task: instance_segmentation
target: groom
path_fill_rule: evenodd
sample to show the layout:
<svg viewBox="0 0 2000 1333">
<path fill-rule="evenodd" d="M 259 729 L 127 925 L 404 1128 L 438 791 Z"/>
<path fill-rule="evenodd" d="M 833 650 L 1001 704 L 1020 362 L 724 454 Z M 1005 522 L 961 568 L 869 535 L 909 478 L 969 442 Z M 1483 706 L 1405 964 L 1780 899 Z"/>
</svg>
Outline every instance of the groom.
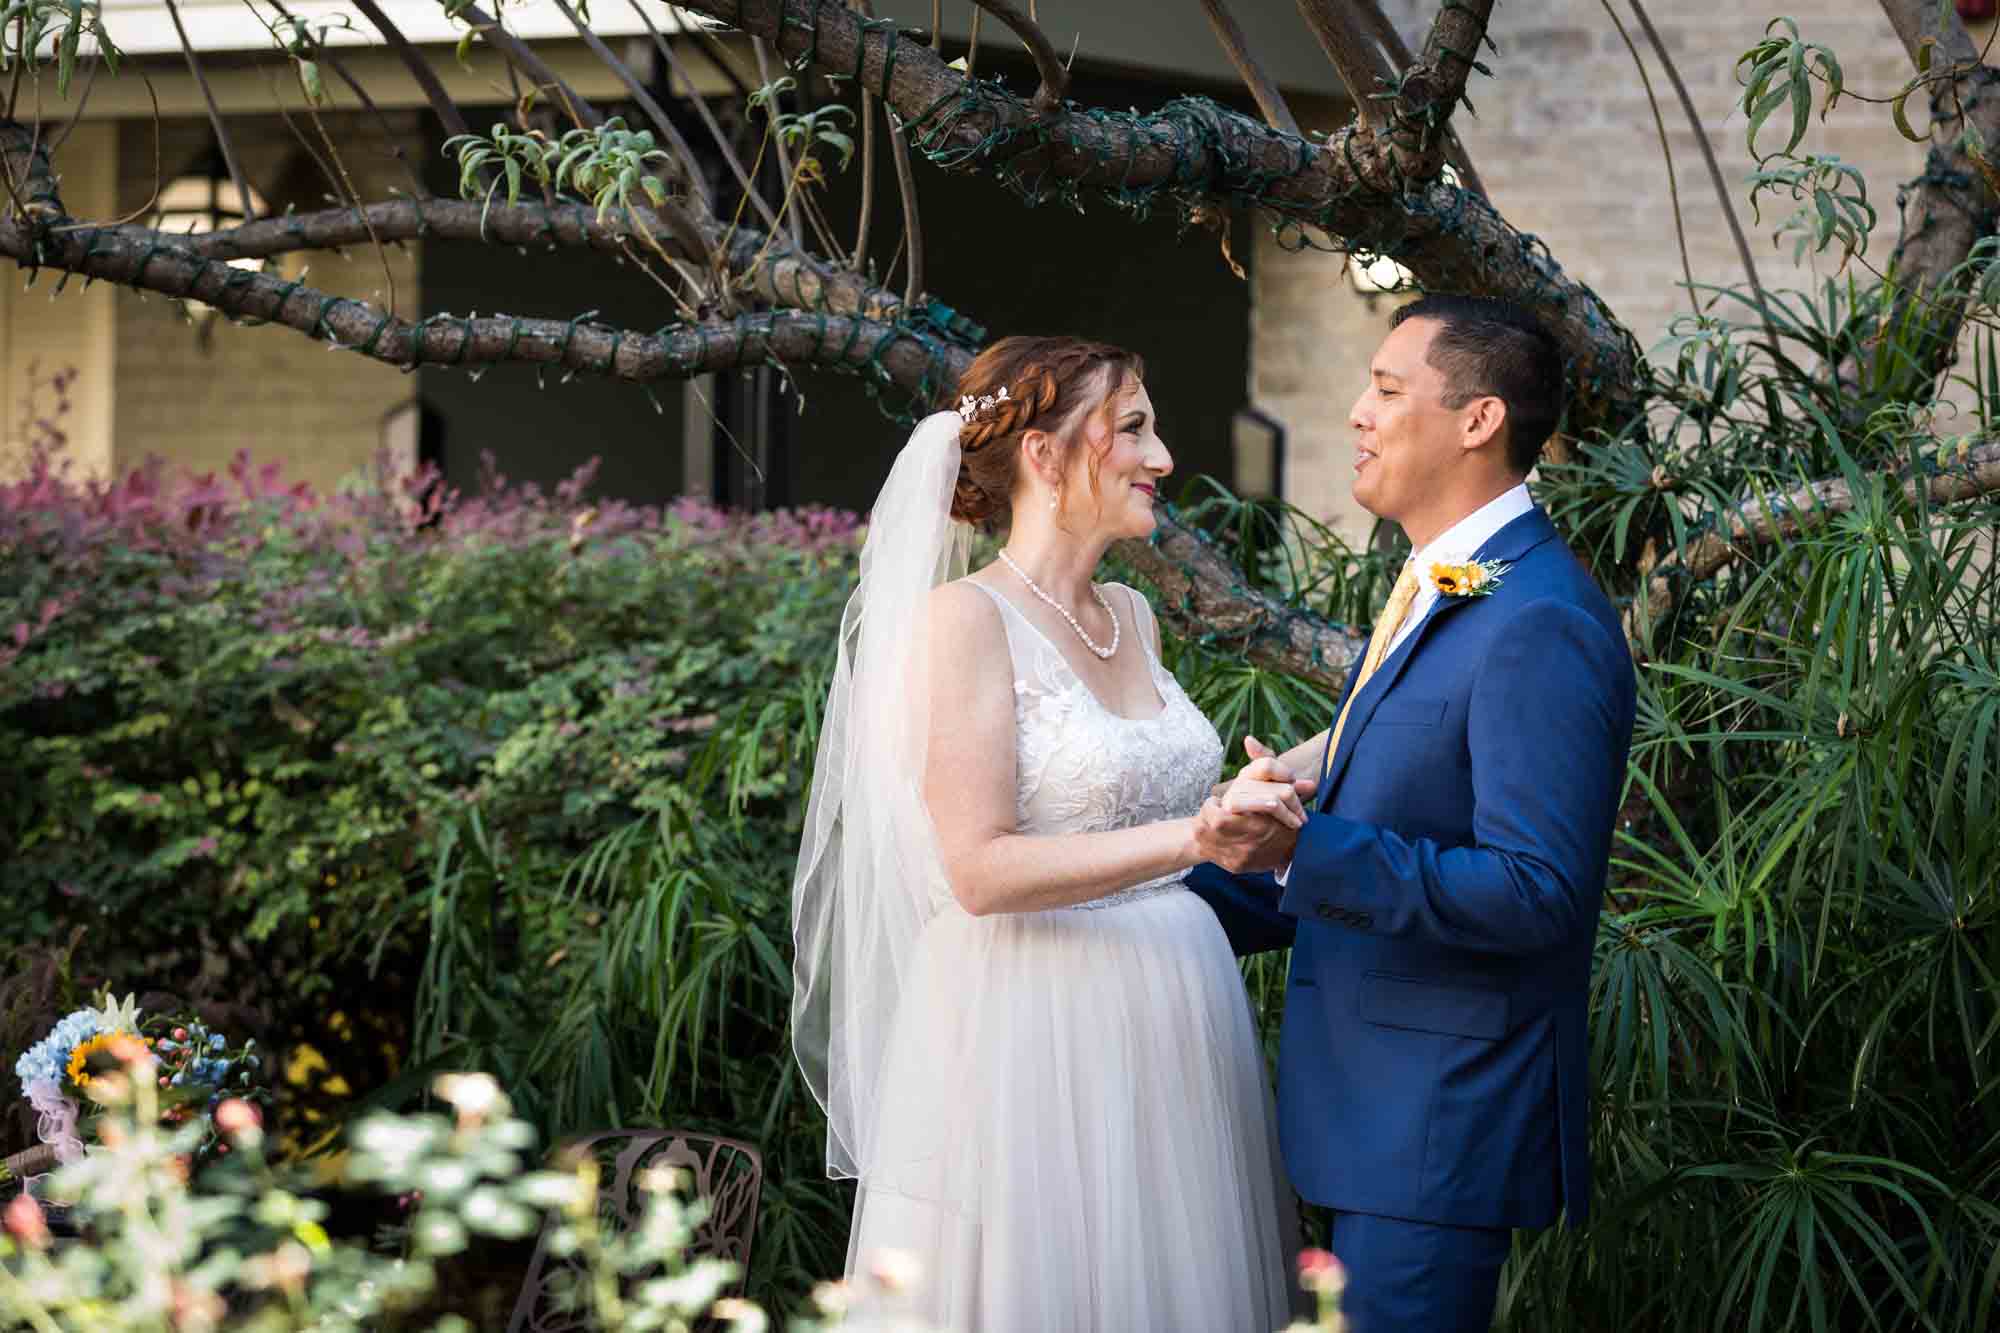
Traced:
<svg viewBox="0 0 2000 1333">
<path fill-rule="evenodd" d="M 1346 1312 L 1355 1333 L 1485 1333 L 1514 1228 L 1583 1222 L 1588 1207 L 1586 1002 L 1592 950 L 1634 715 L 1634 670 L 1614 610 L 1529 497 L 1524 481 L 1563 409 L 1559 349 L 1526 310 L 1493 300 L 1431 295 L 1401 309 L 1371 364 L 1371 383 L 1354 407 L 1356 500 L 1403 529 L 1415 554 L 1398 579 L 1323 746 L 1277 758 L 1257 744 L 1238 784 L 1319 780 L 1302 830 L 1210 800 L 1200 819 L 1217 864 L 1198 866 L 1189 882 L 1214 908 L 1239 953 L 1292 947 L 1277 1083 L 1281 1140 L 1294 1187 L 1332 1212 L 1332 1247 L 1347 1269 Z"/>
</svg>

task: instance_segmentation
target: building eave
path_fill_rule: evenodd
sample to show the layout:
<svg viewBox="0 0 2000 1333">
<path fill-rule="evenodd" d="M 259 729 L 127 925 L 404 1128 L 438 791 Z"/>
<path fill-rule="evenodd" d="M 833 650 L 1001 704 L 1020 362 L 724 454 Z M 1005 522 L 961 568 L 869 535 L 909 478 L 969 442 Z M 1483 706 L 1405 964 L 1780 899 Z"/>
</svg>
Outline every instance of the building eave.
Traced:
<svg viewBox="0 0 2000 1333">
<path fill-rule="evenodd" d="M 275 45 L 265 21 L 277 21 L 277 10 L 236 0 L 180 0 L 178 8 L 190 42 L 198 52 L 268 51 Z M 159 0 L 102 0 L 102 22 L 118 49 L 134 57 L 181 52 L 181 43 L 168 7 Z M 344 0 L 288 0 L 287 11 L 307 23 L 330 46 L 380 45 L 380 35 Z M 380 7 L 410 41 L 422 45 L 453 45 L 468 31 L 464 23 L 450 20 L 438 0 L 378 0 Z M 509 0 L 502 14 L 508 30 L 527 41 L 576 36 L 574 27 L 552 0 Z M 601 37 L 645 36 L 646 26 L 627 4 L 600 3 L 590 11 L 590 25 Z M 659 5 L 650 17 L 658 31 L 672 34 L 692 25 L 677 10 Z"/>
</svg>

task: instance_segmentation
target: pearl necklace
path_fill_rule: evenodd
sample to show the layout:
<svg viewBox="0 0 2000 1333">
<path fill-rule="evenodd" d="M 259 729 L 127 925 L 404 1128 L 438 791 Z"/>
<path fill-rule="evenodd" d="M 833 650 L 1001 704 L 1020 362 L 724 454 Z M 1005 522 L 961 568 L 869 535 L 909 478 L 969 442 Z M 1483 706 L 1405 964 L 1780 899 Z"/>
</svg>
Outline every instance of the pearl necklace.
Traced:
<svg viewBox="0 0 2000 1333">
<path fill-rule="evenodd" d="M 1101 660 L 1107 660 L 1115 654 L 1120 644 L 1121 628 L 1119 620 L 1105 596 L 1094 584 L 1090 585 L 1091 594 L 1113 623 L 1114 633 L 1109 647 L 1102 647 L 1085 631 L 1074 615 L 1052 596 L 1040 588 L 1003 548 L 998 554 L 1001 560 L 1018 575 L 1034 595 L 1057 611 L 1069 624 L 1088 649 Z"/>
</svg>

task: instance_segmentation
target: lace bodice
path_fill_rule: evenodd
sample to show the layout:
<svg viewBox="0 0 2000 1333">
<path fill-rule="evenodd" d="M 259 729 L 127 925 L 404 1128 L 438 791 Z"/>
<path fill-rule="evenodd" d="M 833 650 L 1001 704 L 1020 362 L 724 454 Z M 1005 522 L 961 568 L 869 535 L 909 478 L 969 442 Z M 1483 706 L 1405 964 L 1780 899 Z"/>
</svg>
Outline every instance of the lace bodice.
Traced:
<svg viewBox="0 0 2000 1333">
<path fill-rule="evenodd" d="M 1164 707 L 1156 716 L 1131 720 L 1113 713 L 1099 701 L 1047 637 L 1002 594 L 975 581 L 1000 607 L 1012 658 L 1016 702 L 1017 826 L 1022 833 L 1106 832 L 1196 813 L 1220 775 L 1224 751 L 1218 734 L 1151 651 L 1150 607 L 1132 589 L 1113 584 L 1108 599 L 1126 624 L 1126 640 L 1142 653 Z M 1092 910 L 1179 888 L 1182 871 L 1081 905 Z"/>
</svg>

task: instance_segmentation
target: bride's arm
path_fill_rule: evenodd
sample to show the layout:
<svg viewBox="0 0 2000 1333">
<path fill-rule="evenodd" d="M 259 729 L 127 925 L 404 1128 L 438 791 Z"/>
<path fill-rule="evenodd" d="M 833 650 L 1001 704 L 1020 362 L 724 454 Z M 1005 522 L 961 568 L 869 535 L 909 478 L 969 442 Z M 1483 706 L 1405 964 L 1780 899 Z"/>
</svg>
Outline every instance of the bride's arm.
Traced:
<svg viewBox="0 0 2000 1333">
<path fill-rule="evenodd" d="M 1016 830 L 1015 698 L 1011 658 L 999 612 L 981 591 L 961 584 L 947 584 L 931 594 L 928 661 L 930 716 L 924 788 L 947 878 L 959 903 L 972 915 L 1036 911 L 1071 906 L 1213 859 L 1216 853 L 1197 816 L 1112 831 L 1053 835 L 1023 835 Z"/>
</svg>

